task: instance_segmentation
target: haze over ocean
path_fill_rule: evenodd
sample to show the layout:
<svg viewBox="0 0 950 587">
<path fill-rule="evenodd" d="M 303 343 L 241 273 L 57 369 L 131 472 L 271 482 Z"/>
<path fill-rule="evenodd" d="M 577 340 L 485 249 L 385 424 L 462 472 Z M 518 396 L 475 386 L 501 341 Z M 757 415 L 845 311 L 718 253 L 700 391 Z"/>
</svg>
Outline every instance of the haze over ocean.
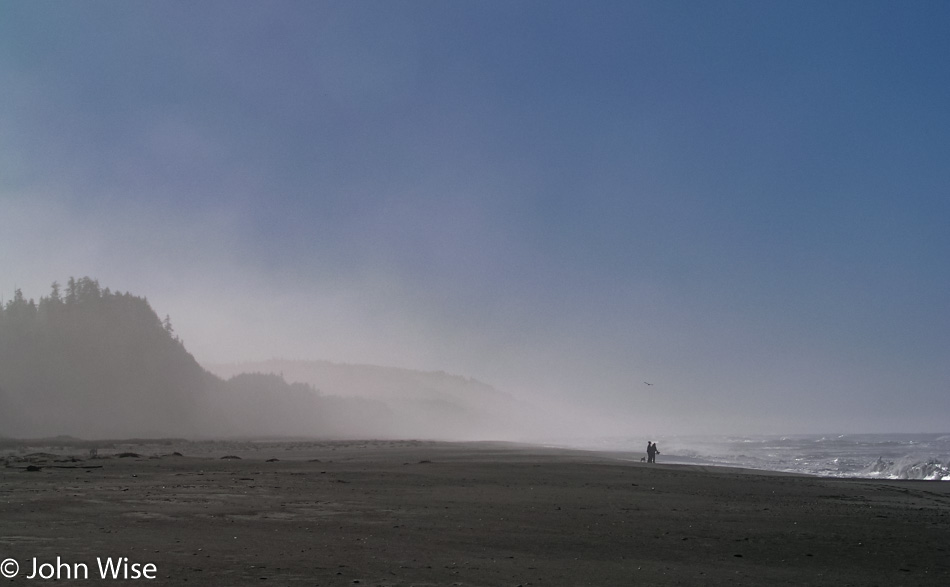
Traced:
<svg viewBox="0 0 950 587">
<path fill-rule="evenodd" d="M 552 412 L 571 412 L 575 435 L 946 432 L 950 401 L 950 71 L 950 4 L 943 2 L 652 3 L 648 2 L 114 2 L 52 3 L 0 0 L 0 291 L 7 301 L 18 287 L 30 298 L 48 294 L 51 281 L 87 275 L 114 289 L 146 296 L 160 316 L 170 315 L 185 346 L 200 362 L 217 363 L 283 358 L 371 364 L 454 373 L 479 379 Z"/>
</svg>

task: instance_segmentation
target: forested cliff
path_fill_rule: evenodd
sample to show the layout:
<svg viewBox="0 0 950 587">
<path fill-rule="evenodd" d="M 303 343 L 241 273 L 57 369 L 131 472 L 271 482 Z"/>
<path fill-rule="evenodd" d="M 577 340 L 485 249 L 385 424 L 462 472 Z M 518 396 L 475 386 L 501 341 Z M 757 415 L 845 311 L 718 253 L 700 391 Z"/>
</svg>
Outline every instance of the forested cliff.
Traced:
<svg viewBox="0 0 950 587">
<path fill-rule="evenodd" d="M 54 282 L 51 293 L 37 302 L 25 298 L 19 289 L 0 311 L 0 434 L 11 436 L 62 434 L 108 436 L 193 434 L 199 429 L 202 412 L 201 401 L 217 380 L 197 363 L 174 335 L 169 318 L 161 321 L 144 298 L 100 288 L 95 279 L 70 279 L 64 291 Z"/>
</svg>

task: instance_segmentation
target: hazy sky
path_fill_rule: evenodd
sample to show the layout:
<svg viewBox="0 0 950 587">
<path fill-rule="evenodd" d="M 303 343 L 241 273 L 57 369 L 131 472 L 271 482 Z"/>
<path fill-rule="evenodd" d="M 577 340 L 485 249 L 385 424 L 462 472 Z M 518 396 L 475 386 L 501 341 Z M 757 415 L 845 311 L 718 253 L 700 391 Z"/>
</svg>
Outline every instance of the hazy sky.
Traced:
<svg viewBox="0 0 950 587">
<path fill-rule="evenodd" d="M 168 315 L 199 362 L 292 357 L 452 371 L 489 382 L 503 390 L 580 406 L 586 413 L 610 415 L 602 430 L 666 432 L 947 431 L 950 399 L 950 2 L 422 2 L 123 2 L 44 2 L 0 0 L 0 290 L 8 300 L 17 286 L 30 298 L 48 294 L 50 282 L 87 275 L 114 289 L 147 296 L 159 315 Z"/>
</svg>

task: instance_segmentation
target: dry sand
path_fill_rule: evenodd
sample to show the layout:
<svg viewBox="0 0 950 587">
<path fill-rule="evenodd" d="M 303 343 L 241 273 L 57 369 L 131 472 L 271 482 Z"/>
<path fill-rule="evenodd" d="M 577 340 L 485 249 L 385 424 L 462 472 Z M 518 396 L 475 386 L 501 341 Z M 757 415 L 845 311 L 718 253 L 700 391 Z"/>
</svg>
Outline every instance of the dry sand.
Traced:
<svg viewBox="0 0 950 587">
<path fill-rule="evenodd" d="M 564 585 L 950 585 L 950 482 L 876 482 L 765 474 L 746 471 L 619 461 L 607 455 L 504 444 L 369 441 L 365 442 L 195 443 L 113 446 L 93 460 L 78 447 L 60 447 L 32 457 L 24 446 L 9 455 L 0 471 L 0 560 L 13 557 L 21 568 L 13 584 L 47 583 L 23 578 L 32 573 L 33 559 L 59 566 L 60 579 L 86 565 L 90 578 L 77 584 L 120 583 L 100 578 L 96 557 L 127 557 L 131 563 L 156 565 L 156 579 L 127 582 L 167 585 L 462 585 L 469 586 Z M 142 455 L 118 457 L 124 451 Z"/>
</svg>

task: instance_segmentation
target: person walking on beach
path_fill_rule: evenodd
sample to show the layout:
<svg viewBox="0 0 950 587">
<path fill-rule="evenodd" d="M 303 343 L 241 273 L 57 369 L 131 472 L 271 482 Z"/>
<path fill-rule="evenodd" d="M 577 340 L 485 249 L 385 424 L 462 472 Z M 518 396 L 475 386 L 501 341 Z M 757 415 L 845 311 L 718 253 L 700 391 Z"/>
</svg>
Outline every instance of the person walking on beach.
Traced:
<svg viewBox="0 0 950 587">
<path fill-rule="evenodd" d="M 648 463 L 655 463 L 655 456 L 657 451 L 655 443 L 648 441 L 647 453 L 648 457 Z"/>
</svg>

